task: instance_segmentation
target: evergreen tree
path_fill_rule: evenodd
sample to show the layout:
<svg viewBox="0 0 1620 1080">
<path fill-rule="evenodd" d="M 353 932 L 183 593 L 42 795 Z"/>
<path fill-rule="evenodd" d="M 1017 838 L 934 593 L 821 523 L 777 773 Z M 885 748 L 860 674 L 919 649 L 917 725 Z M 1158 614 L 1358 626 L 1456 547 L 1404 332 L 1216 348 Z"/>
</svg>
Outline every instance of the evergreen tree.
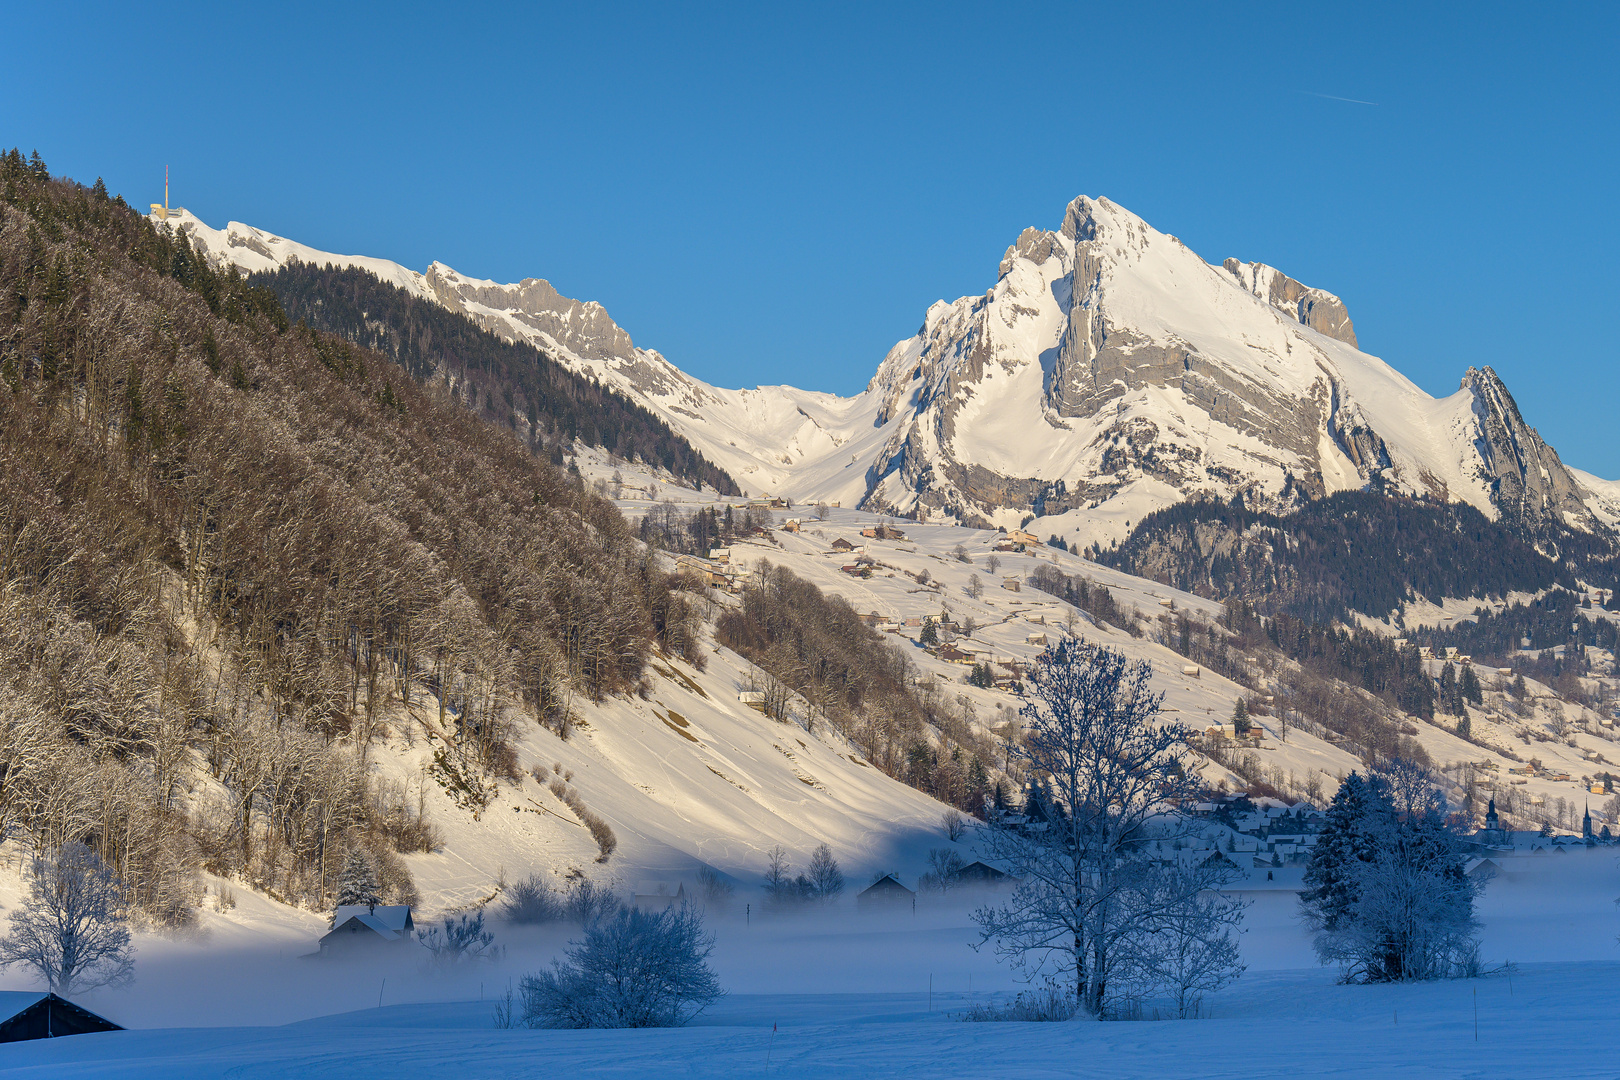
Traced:
<svg viewBox="0 0 1620 1080">
<path fill-rule="evenodd" d="M 1472 908 L 1479 886 L 1464 875 L 1462 839 L 1445 820 L 1445 802 L 1425 769 L 1399 759 L 1365 782 L 1355 773 L 1340 787 L 1307 871 L 1301 901 L 1306 922 L 1316 934 L 1315 948 L 1322 961 L 1340 963 L 1346 980 L 1381 982 L 1434 978 L 1472 969 L 1477 963 L 1477 923 Z"/>
<path fill-rule="evenodd" d="M 1232 720 L 1236 736 L 1245 737 L 1250 733 L 1251 724 L 1245 700 L 1239 696 L 1235 704 L 1232 716 Z"/>
<path fill-rule="evenodd" d="M 1455 715 L 1458 710 L 1458 689 L 1455 669 L 1451 662 L 1447 661 L 1443 666 L 1439 682 L 1439 705 L 1442 712 Z"/>
<path fill-rule="evenodd" d="M 1367 782 L 1358 772 L 1352 772 L 1341 783 L 1329 807 L 1324 826 L 1313 849 L 1304 877 L 1300 900 L 1307 919 L 1312 925 L 1328 931 L 1338 930 L 1350 919 L 1357 897 L 1355 861 L 1370 860 L 1373 853 L 1370 839 L 1364 829 L 1364 820 L 1370 799 Z"/>
<path fill-rule="evenodd" d="M 1522 674 L 1517 674 L 1511 686 L 1510 691 L 1512 696 L 1521 701 L 1526 697 L 1528 691 Z"/>
<path fill-rule="evenodd" d="M 373 861 L 363 849 L 356 847 L 349 852 L 338 881 L 336 901 L 336 906 L 364 905 L 373 910 L 382 900 L 377 872 Z"/>
<path fill-rule="evenodd" d="M 919 638 L 919 643 L 927 648 L 938 644 L 938 633 L 935 621 L 930 619 L 925 622 Z"/>
<path fill-rule="evenodd" d="M 1471 664 L 1463 667 L 1459 683 L 1459 692 L 1463 701 L 1478 706 L 1483 706 L 1483 699 L 1482 686 Z"/>
</svg>

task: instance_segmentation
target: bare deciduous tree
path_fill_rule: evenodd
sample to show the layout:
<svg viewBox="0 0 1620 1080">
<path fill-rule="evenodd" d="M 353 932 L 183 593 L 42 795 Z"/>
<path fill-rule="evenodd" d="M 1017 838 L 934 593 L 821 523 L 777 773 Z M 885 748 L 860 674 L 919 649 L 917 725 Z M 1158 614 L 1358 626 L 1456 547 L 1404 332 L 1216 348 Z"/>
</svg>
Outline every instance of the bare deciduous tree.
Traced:
<svg viewBox="0 0 1620 1080">
<path fill-rule="evenodd" d="M 63 995 L 127 981 L 133 977 L 132 949 L 125 919 L 126 892 L 121 882 L 93 851 L 81 843 L 64 844 L 53 856 L 34 859 L 27 900 L 10 916 L 10 933 L 0 941 L 0 966 L 23 965 L 46 982 L 50 990 Z"/>
<path fill-rule="evenodd" d="M 1139 866 L 1133 882 L 1144 894 L 1132 898 L 1129 907 L 1143 913 L 1121 948 L 1121 979 L 1138 992 L 1170 996 L 1181 1019 L 1199 1016 L 1203 995 L 1221 990 L 1245 971 L 1239 955 L 1238 936 L 1245 903 L 1218 891 L 1238 875 L 1228 863 L 1215 862 L 1202 865 Z"/>
<path fill-rule="evenodd" d="M 843 891 L 845 880 L 837 861 L 827 843 L 821 843 L 812 854 L 807 874 L 815 899 L 822 903 L 833 903 Z"/>
<path fill-rule="evenodd" d="M 1156 916 L 1175 897 L 1165 890 L 1143 887 L 1145 855 L 1132 843 L 1149 820 L 1166 814 L 1197 792 L 1196 774 L 1189 768 L 1186 728 L 1158 722 L 1161 695 L 1148 688 L 1152 670 L 1146 662 L 1130 662 L 1121 654 L 1071 637 L 1048 647 L 1030 668 L 1031 699 L 1021 711 L 1026 730 L 1023 742 L 1009 745 L 1008 755 L 1022 760 L 1036 781 L 1022 817 L 995 816 L 985 834 L 986 854 L 1020 882 L 1005 903 L 976 912 L 983 942 L 994 942 L 998 952 L 1031 975 L 1052 974 L 1068 983 L 1079 1005 L 1095 1016 L 1104 1015 L 1122 944 L 1139 921 Z"/>
<path fill-rule="evenodd" d="M 419 935 L 419 942 L 430 951 L 435 965 L 452 966 L 464 961 L 497 959 L 500 949 L 495 946 L 493 933 L 485 929 L 482 910 L 470 914 L 448 917 L 442 925 L 430 927 Z"/>
</svg>

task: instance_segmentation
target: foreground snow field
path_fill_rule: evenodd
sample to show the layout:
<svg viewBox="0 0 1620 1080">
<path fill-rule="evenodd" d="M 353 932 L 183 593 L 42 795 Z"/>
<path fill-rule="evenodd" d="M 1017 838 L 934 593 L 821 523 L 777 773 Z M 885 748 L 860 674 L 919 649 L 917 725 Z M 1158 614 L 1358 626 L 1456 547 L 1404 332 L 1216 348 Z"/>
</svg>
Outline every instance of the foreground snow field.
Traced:
<svg viewBox="0 0 1620 1080">
<path fill-rule="evenodd" d="M 766 919 L 738 910 L 716 921 L 715 965 L 731 994 L 689 1028 L 663 1031 L 569 1032 L 493 1029 L 494 999 L 512 980 L 551 957 L 565 933 L 522 935 L 497 927 L 510 952 L 501 962 L 447 976 L 426 971 L 416 959 L 378 968 L 298 959 L 301 943 L 283 934 L 257 944 L 244 932 L 186 944 L 143 938 L 138 980 L 130 989 L 87 995 L 83 1003 L 137 1030 L 0 1048 L 0 1077 L 477 1077 L 621 1075 L 837 1077 L 852 1076 L 1347 1077 L 1614 1077 L 1620 1048 L 1613 1003 L 1620 995 L 1620 953 L 1615 944 L 1616 861 L 1612 849 L 1509 856 L 1480 904 L 1485 960 L 1494 967 L 1512 959 L 1517 970 L 1475 980 L 1378 987 L 1336 986 L 1333 971 L 1313 966 L 1308 939 L 1295 920 L 1294 894 L 1254 876 L 1239 889 L 1252 901 L 1243 949 L 1251 970 L 1229 990 L 1206 999 L 1207 1019 L 1132 1023 L 968 1024 L 956 1019 L 972 1001 L 1007 998 L 1018 985 L 988 952 L 973 952 L 968 900 L 881 915 L 858 914 L 850 902 L 822 916 Z"/>
<path fill-rule="evenodd" d="M 926 994 L 734 995 L 692 1028 L 654 1031 L 503 1031 L 489 1028 L 489 1003 L 393 1006 L 270 1028 L 134 1031 L 13 1045 L 0 1054 L 0 1074 L 9 1077 L 289 1077 L 402 1078 L 567 1076 L 808 1077 L 1236 1077 L 1613 1077 L 1620 1036 L 1611 1018 L 1620 983 L 1620 963 L 1528 965 L 1508 978 L 1397 987 L 1337 987 L 1323 971 L 1265 973 L 1245 978 L 1206 1020 L 1131 1023 L 967 1024 L 953 1017 L 969 1003 L 965 992 Z"/>
</svg>

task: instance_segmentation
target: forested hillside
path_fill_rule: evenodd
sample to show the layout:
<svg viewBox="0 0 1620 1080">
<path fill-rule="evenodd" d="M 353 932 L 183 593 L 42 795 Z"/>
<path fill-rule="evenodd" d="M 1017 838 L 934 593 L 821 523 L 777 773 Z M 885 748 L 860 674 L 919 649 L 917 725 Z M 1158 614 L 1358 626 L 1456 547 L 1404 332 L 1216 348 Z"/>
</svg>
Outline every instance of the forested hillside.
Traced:
<svg viewBox="0 0 1620 1080">
<path fill-rule="evenodd" d="M 95 186 L 50 178 L 43 163 L 13 151 L 0 159 L 0 810 L 7 828 L 45 850 L 69 839 L 90 842 L 130 886 L 140 908 L 156 918 L 183 922 L 195 901 L 198 866 L 239 877 L 295 901 L 324 902 L 347 849 L 364 846 L 388 869 L 390 852 L 431 844 L 431 832 L 398 794 L 376 786 L 362 765 L 376 737 L 405 704 L 442 744 L 440 782 L 469 788 L 516 768 L 505 742 L 509 723 L 539 721 L 565 729 L 570 696 L 620 693 L 638 683 L 654 636 L 679 605 L 615 508 L 531 452 L 520 439 L 421 387 L 390 359 L 324 332 L 290 324 L 272 292 L 210 269 L 189 246 Z M 390 890 L 408 896 L 409 876 L 391 874 Z"/>
<path fill-rule="evenodd" d="M 1149 514 L 1120 545 L 1095 555 L 1104 564 L 1202 595 L 1242 600 L 1265 614 L 1283 613 L 1322 625 L 1358 612 L 1382 619 L 1413 598 L 1505 597 L 1513 591 L 1536 593 L 1556 585 L 1573 589 L 1577 572 L 1588 578 L 1613 576 L 1612 544 L 1608 537 L 1575 533 L 1529 538 L 1461 503 L 1440 504 L 1367 492 L 1344 492 L 1304 503 L 1288 515 L 1249 510 L 1241 499 L 1186 502 Z"/>
<path fill-rule="evenodd" d="M 722 494 L 739 494 L 735 481 L 647 409 L 574 372 L 526 342 L 510 342 L 475 325 L 470 319 L 384 282 L 365 269 L 295 264 L 277 272 L 251 275 L 249 285 L 274 291 L 290 318 L 393 358 L 421 383 L 441 379 L 467 408 L 489 421 L 523 432 L 533 446 L 553 448 L 553 461 L 560 461 L 562 449 L 576 439 L 629 459 L 639 459 Z"/>
<path fill-rule="evenodd" d="M 745 586 L 740 607 L 723 612 L 716 625 L 716 640 L 758 665 L 765 712 L 780 716 L 792 695 L 799 695 L 820 717 L 861 748 L 869 761 L 890 775 L 973 814 L 982 813 L 984 797 L 992 791 L 993 744 L 978 733 L 935 680 L 919 678 L 911 659 L 889 639 L 864 623 L 844 598 L 827 594 L 784 567 L 764 564 Z"/>
</svg>

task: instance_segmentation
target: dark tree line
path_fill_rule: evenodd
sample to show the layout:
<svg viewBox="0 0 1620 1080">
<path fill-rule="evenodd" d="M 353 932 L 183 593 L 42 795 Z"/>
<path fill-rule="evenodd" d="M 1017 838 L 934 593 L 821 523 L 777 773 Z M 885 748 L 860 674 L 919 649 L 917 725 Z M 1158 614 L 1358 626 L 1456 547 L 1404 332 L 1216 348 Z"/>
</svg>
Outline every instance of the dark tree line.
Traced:
<svg viewBox="0 0 1620 1080">
<path fill-rule="evenodd" d="M 1558 588 L 1526 604 L 1515 604 L 1498 611 L 1479 611 L 1472 622 L 1458 622 L 1445 630 L 1422 631 L 1418 638 L 1437 647 L 1455 646 L 1462 652 L 1505 662 L 1515 651 L 1526 649 L 1540 651 L 1573 644 L 1615 649 L 1617 642 L 1617 629 L 1609 620 L 1594 615 L 1578 595 Z"/>
<path fill-rule="evenodd" d="M 163 918 L 184 919 L 195 901 L 198 865 L 313 903 L 328 897 L 347 850 L 366 846 L 395 896 L 408 895 L 409 878 L 393 853 L 432 845 L 419 796 L 377 785 L 363 766 L 371 744 L 409 707 L 435 733 L 435 778 L 460 798 L 478 799 L 495 777 L 515 771 L 506 732 L 526 714 L 566 731 L 572 697 L 622 693 L 639 682 L 659 613 L 670 611 L 669 585 L 613 506 L 534 455 L 519 439 L 416 385 L 392 360 L 304 326 L 291 327 L 272 294 L 207 266 L 185 238 L 149 222 L 103 190 L 53 178 L 15 151 L 0 157 L 0 815 L 41 852 L 84 841 L 128 884 L 133 902 Z M 196 760 L 212 778 L 194 798 Z"/>
<path fill-rule="evenodd" d="M 1506 597 L 1511 591 L 1537 592 L 1556 586 L 1574 588 L 1576 571 L 1587 567 L 1607 580 L 1614 576 L 1610 540 L 1567 531 L 1556 538 L 1525 536 L 1509 525 L 1493 522 L 1468 504 L 1436 503 L 1364 492 L 1343 492 L 1305 503 L 1287 516 L 1250 510 L 1238 496 L 1229 502 L 1207 499 L 1181 503 L 1149 514 L 1119 546 L 1095 554 L 1100 562 L 1204 596 L 1237 597 L 1265 614 L 1285 613 L 1318 625 L 1348 620 L 1353 610 L 1382 618 L 1416 596 L 1437 602 L 1443 597 Z"/>
<path fill-rule="evenodd" d="M 1284 613 L 1264 620 L 1263 635 L 1286 656 L 1331 677 L 1344 679 L 1392 702 L 1404 712 L 1427 720 L 1433 718 L 1437 694 L 1434 680 L 1425 672 L 1416 645 L 1409 641 L 1401 648 L 1389 636 L 1367 629 L 1314 625 Z"/>
<path fill-rule="evenodd" d="M 1068 575 L 1050 565 L 1043 564 L 1037 567 L 1028 580 L 1032 586 L 1089 613 L 1100 621 L 1136 634 L 1134 623 L 1120 608 L 1107 588 L 1092 582 L 1080 575 Z"/>
<path fill-rule="evenodd" d="M 722 509 L 707 507 L 690 513 L 682 511 L 672 502 L 666 501 L 649 509 L 639 522 L 638 535 L 647 544 L 675 554 L 692 554 L 705 557 L 714 547 L 728 545 L 741 536 L 746 536 L 771 523 L 771 511 L 760 507 L 746 507 L 739 513 L 730 504 Z"/>
<path fill-rule="evenodd" d="M 249 288 L 268 290 L 279 299 L 289 317 L 393 359 L 420 383 L 445 382 L 466 406 L 485 419 L 523 432 L 533 445 L 551 447 L 558 462 L 563 448 L 576 439 L 629 460 L 640 460 L 728 496 L 740 493 L 734 481 L 650 411 L 595 381 L 575 373 L 532 344 L 508 341 L 459 314 L 383 281 L 366 269 L 299 264 L 248 278 Z"/>
</svg>

